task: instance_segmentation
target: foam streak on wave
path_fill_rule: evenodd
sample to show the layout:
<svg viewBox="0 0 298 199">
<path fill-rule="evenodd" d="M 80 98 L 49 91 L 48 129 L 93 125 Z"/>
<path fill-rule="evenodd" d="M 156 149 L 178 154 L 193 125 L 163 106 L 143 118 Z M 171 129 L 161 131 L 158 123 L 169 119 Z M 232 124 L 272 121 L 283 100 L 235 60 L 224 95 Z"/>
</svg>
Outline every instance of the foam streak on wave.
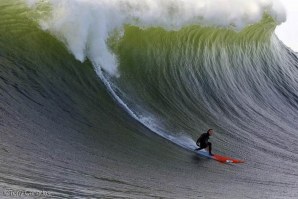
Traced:
<svg viewBox="0 0 298 199">
<path fill-rule="evenodd" d="M 189 25 L 198 25 L 222 27 L 227 27 L 236 30 L 240 30 L 249 25 L 259 22 L 264 14 L 267 13 L 272 16 L 277 23 L 282 23 L 286 19 L 284 9 L 277 0 L 252 0 L 248 1 L 234 0 L 227 1 L 223 0 L 212 1 L 204 0 L 169 0 L 165 1 L 155 0 L 146 0 L 142 1 L 134 0 L 103 0 L 99 1 L 91 0 L 48 0 L 44 1 L 38 0 L 27 0 L 27 6 L 38 11 L 50 6 L 49 15 L 38 19 L 43 29 L 50 32 L 66 44 L 68 48 L 78 60 L 83 61 L 88 58 L 108 72 L 113 75 L 117 75 L 117 61 L 115 57 L 108 48 L 107 41 L 110 35 L 117 31 L 121 31 L 126 23 L 144 28 L 153 27 L 162 27 L 169 30 L 176 30 Z"/>
<path fill-rule="evenodd" d="M 132 110 L 128 107 L 128 106 L 116 93 L 113 88 L 114 86 L 105 76 L 99 66 L 96 71 L 97 74 L 105 85 L 109 92 L 112 96 L 129 115 L 146 127 L 153 132 L 162 137 L 184 148 L 189 150 L 193 150 L 197 147 L 195 143 L 191 137 L 183 134 L 179 135 L 171 135 L 173 134 L 167 132 L 163 129 L 159 127 L 160 124 L 155 120 L 153 116 L 152 117 L 146 116 L 142 116 L 137 114 Z"/>
</svg>

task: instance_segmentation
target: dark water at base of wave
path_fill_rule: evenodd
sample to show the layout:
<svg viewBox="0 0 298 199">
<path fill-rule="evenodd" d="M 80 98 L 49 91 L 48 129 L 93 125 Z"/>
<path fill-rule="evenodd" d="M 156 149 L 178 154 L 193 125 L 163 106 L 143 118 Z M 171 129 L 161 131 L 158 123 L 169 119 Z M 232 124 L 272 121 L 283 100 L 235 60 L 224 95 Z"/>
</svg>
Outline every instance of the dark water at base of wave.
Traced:
<svg viewBox="0 0 298 199">
<path fill-rule="evenodd" d="M 222 164 L 199 157 L 168 140 L 157 135 L 132 117 L 115 101 L 94 71 L 92 64 L 87 61 L 83 63 L 76 61 L 60 41 L 39 29 L 37 24 L 23 17 L 24 9 L 0 4 L 0 84 L 0 198 L 12 198 L 13 191 L 46 192 L 45 198 L 298 198 L 297 169 L 298 156 L 296 143 L 298 135 L 295 126 L 297 110 L 297 95 L 295 85 L 297 78 L 297 57 L 287 50 L 282 50 L 287 63 L 292 62 L 291 66 L 284 67 L 292 71 L 281 70 L 280 64 L 275 64 L 273 70 L 267 71 L 270 76 L 265 82 L 273 87 L 265 87 L 271 94 L 267 99 L 252 92 L 253 88 L 265 88 L 257 86 L 259 82 L 249 82 L 244 77 L 251 71 L 247 69 L 230 71 L 230 75 L 236 71 L 244 75 L 232 82 L 223 81 L 225 77 L 220 76 L 222 81 L 217 86 L 202 76 L 186 77 L 187 71 L 176 70 L 179 65 L 161 65 L 166 67 L 175 66 L 175 71 L 165 67 L 159 71 L 153 70 L 152 65 L 148 60 L 148 49 L 131 52 L 126 47 L 130 36 L 135 37 L 141 34 L 152 34 L 151 30 L 143 32 L 135 27 L 128 28 L 122 42 L 114 50 L 119 54 L 119 69 L 123 75 L 117 79 L 112 79 L 114 87 L 120 89 L 118 93 L 136 113 L 153 114 L 161 121 L 161 129 L 171 131 L 175 137 L 180 133 L 194 139 L 209 126 L 213 126 L 217 132 L 213 138 L 214 152 L 244 159 L 247 163 L 239 165 Z M 175 84 L 178 80 L 171 77 L 178 77 L 186 83 L 185 79 L 195 81 L 207 95 L 194 95 L 186 84 Z M 232 92 L 232 87 L 239 79 L 248 83 L 250 95 L 238 91 Z M 254 101 L 263 102 L 253 109 L 254 103 L 240 103 L 252 96 Z M 229 88 L 230 96 L 216 95 L 215 91 L 222 92 L 224 88 Z M 201 66 L 201 71 L 203 75 L 218 74 L 219 71 L 210 72 Z M 200 60 L 192 60 L 197 62 L 188 69 L 194 69 L 194 65 L 204 66 Z M 173 86 L 186 92 L 175 93 Z M 145 70 L 135 69 L 141 62 Z M 189 107 L 194 101 L 202 106 Z M 252 62 L 256 63 L 265 57 L 255 58 Z M 129 100 L 122 92 L 131 94 Z M 273 84 L 268 81 L 277 75 Z M 265 67 L 258 70 L 262 75 Z M 218 70 L 223 70 L 222 65 L 218 65 Z M 281 100 L 280 107 L 276 107 L 278 101 Z M 242 95 L 233 102 L 229 101 Z M 23 199 L 31 196 L 22 195 Z M 236 76 L 225 76 L 227 81 L 230 77 Z M 156 66 L 163 62 L 155 62 Z M 283 107 L 287 112 L 280 111 Z M 291 78 L 285 79 L 291 73 Z M 136 104 L 131 103 L 132 98 Z M 156 74 L 160 74 L 160 80 Z"/>
</svg>

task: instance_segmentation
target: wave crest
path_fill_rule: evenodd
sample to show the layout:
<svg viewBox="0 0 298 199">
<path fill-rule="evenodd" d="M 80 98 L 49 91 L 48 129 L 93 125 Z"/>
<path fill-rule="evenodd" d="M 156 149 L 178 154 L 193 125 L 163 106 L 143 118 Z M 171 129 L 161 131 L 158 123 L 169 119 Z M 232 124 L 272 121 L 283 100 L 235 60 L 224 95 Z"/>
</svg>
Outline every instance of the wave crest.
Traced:
<svg viewBox="0 0 298 199">
<path fill-rule="evenodd" d="M 90 59 L 96 67 L 100 67 L 111 74 L 118 75 L 117 65 L 117 61 L 115 57 L 108 47 L 107 42 L 108 38 L 116 31 L 122 31 L 125 24 L 135 25 L 142 28 L 157 27 L 161 27 L 168 30 L 177 30 L 185 26 L 194 25 L 212 26 L 224 28 L 230 28 L 239 31 L 250 24 L 254 24 L 260 21 L 265 13 L 270 14 L 277 24 L 282 23 L 286 19 L 284 9 L 276 0 L 255 0 L 247 1 L 235 0 L 227 2 L 222 0 L 213 1 L 203 0 L 171 0 L 167 1 L 151 0 L 140 1 L 132 0 L 103 0 L 99 1 L 87 0 L 67 0 L 63 1 L 57 0 L 49 0 L 45 1 L 35 0 L 27 0 L 27 5 L 37 12 L 48 13 L 38 18 L 42 29 L 50 32 L 66 44 L 68 48 L 78 60 L 84 61 L 86 57 Z"/>
</svg>

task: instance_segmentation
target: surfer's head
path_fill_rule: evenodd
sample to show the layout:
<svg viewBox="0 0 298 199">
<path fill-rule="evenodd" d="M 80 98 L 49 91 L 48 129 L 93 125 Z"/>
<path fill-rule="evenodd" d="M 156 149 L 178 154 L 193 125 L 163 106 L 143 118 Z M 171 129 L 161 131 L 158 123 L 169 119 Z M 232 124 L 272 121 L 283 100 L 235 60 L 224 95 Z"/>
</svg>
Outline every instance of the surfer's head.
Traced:
<svg viewBox="0 0 298 199">
<path fill-rule="evenodd" d="M 212 136 L 213 132 L 213 129 L 210 129 L 206 132 L 210 135 L 208 136 Z"/>
</svg>

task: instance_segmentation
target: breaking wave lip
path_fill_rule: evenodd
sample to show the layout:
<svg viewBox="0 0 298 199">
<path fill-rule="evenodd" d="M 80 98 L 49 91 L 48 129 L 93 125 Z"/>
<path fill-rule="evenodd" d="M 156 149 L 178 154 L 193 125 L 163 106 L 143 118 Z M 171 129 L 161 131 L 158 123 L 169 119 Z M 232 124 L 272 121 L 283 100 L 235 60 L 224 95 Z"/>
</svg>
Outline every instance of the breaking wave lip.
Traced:
<svg viewBox="0 0 298 199">
<path fill-rule="evenodd" d="M 116 32 L 121 32 L 126 24 L 134 25 L 142 28 L 159 27 L 169 30 L 177 30 L 190 25 L 195 25 L 210 26 L 222 28 L 229 28 L 238 31 L 249 25 L 254 24 L 260 21 L 265 13 L 269 14 L 278 25 L 286 20 L 285 10 L 278 0 L 253 0 L 249 1 L 233 0 L 227 4 L 226 1 L 219 0 L 215 1 L 201 0 L 170 0 L 166 1 L 152 0 L 136 1 L 138 0 L 103 0 L 99 1 L 89 0 L 67 0 L 63 1 L 57 0 L 26 0 L 27 5 L 33 12 L 44 13 L 37 19 L 42 29 L 51 33 L 64 43 L 70 51 L 78 60 L 83 61 L 87 58 L 93 61 L 95 67 L 101 67 L 110 74 L 115 76 L 119 76 L 117 58 L 110 50 L 107 43 L 109 37 Z"/>
</svg>

